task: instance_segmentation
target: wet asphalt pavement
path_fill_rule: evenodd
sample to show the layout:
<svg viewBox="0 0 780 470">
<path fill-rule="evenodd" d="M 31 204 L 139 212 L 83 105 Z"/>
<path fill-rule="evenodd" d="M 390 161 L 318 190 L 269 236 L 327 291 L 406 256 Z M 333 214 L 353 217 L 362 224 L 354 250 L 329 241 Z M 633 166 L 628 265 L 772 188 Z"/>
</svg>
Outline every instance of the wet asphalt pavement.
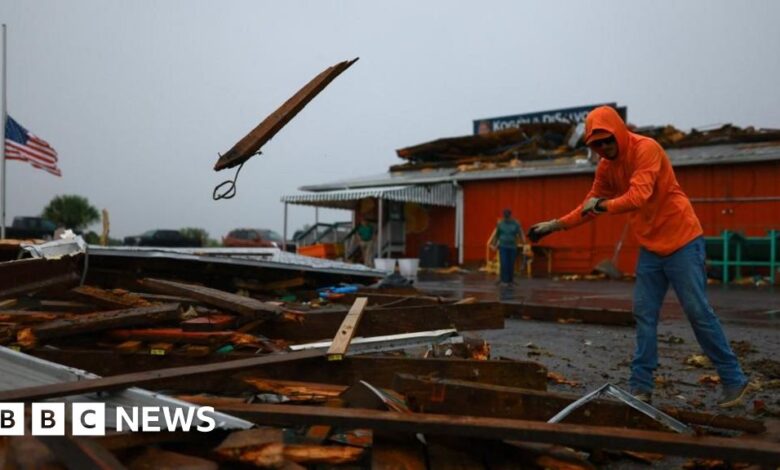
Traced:
<svg viewBox="0 0 780 470">
<path fill-rule="evenodd" d="M 549 383 L 549 390 L 582 395 L 608 382 L 628 390 L 629 367 L 634 345 L 634 327 L 592 325 L 577 323 L 559 323 L 507 318 L 504 330 L 489 330 L 463 333 L 477 335 L 490 342 L 492 358 L 503 357 L 541 362 L 550 370 L 578 383 L 574 386 Z M 749 417 L 780 416 L 780 287 L 730 286 L 712 285 L 708 287 L 709 298 L 745 371 L 762 389 L 751 396 L 745 407 L 728 410 L 723 414 Z M 517 285 L 509 288 L 496 286 L 495 277 L 481 273 L 457 274 L 435 274 L 422 272 L 415 286 L 427 294 L 457 298 L 474 297 L 480 300 L 497 300 L 512 302 L 622 309 L 631 309 L 633 281 L 526 279 L 517 279 Z M 714 405 L 721 391 L 718 385 L 706 383 L 704 376 L 718 376 L 713 367 L 698 367 L 685 364 L 686 358 L 702 352 L 672 290 L 664 302 L 659 325 L 659 359 L 653 403 L 707 412 L 723 412 Z"/>
</svg>

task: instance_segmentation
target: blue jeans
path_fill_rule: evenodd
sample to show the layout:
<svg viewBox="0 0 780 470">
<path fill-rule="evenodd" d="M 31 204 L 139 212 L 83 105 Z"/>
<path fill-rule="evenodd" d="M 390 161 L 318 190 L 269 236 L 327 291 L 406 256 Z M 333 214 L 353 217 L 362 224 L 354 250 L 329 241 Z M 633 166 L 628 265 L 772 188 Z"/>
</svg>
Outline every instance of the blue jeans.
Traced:
<svg viewBox="0 0 780 470">
<path fill-rule="evenodd" d="M 670 283 L 675 292 L 702 350 L 715 366 L 724 388 L 730 389 L 744 385 L 747 380 L 726 338 L 720 323 L 706 297 L 705 242 L 700 236 L 668 256 L 660 256 L 641 248 L 637 268 L 633 304 L 633 314 L 636 321 L 636 349 L 631 367 L 630 388 L 635 392 L 651 392 L 654 384 L 653 371 L 658 366 L 657 329 L 660 310 Z"/>
<path fill-rule="evenodd" d="M 515 260 L 517 256 L 518 251 L 516 247 L 499 247 L 500 265 L 500 282 L 509 283 L 513 282 Z"/>
</svg>

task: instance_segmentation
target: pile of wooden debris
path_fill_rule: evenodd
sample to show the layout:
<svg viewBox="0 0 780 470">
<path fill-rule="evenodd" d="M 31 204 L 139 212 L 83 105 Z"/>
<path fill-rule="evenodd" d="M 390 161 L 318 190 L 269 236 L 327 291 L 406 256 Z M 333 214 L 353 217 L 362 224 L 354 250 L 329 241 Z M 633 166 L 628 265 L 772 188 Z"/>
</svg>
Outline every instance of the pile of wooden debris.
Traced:
<svg viewBox="0 0 780 470">
<path fill-rule="evenodd" d="M 32 403 L 47 400 L 97 401 L 113 407 L 127 402 L 164 407 L 210 406 L 216 409 L 218 426 L 210 432 L 180 429 L 159 433 L 115 431 L 109 422 L 106 436 L 22 436 L 5 438 L 1 451 L 7 468 L 428 468 L 592 468 L 616 456 L 655 462 L 665 454 L 771 464 L 780 460 L 780 446 L 755 438 L 725 437 L 765 432 L 760 421 L 670 409 L 662 410 L 698 435 L 675 434 L 657 420 L 620 401 L 594 399 L 566 416 L 562 423 L 546 422 L 580 397 L 547 392 L 547 381 L 561 379 L 536 362 L 491 358 L 490 346 L 472 331 L 504 328 L 504 315 L 542 315 L 538 308 L 508 309 L 498 302 L 476 302 L 425 296 L 411 288 L 393 289 L 361 287 L 353 294 L 327 295 L 322 289 L 329 282 L 354 278 L 354 273 L 326 268 L 313 269 L 185 255 L 171 257 L 99 254 L 78 250 L 0 263 L 0 316 L 3 348 L 0 352 L 0 401 Z M 550 314 L 555 318 L 571 314 L 561 311 Z"/>
</svg>

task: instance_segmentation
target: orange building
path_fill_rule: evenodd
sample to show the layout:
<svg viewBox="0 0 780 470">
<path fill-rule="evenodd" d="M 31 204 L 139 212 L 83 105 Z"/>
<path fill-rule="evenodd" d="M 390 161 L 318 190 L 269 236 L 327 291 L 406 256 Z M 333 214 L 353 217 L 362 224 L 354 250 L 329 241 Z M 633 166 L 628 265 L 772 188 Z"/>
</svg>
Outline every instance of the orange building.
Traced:
<svg viewBox="0 0 780 470">
<path fill-rule="evenodd" d="M 366 178 L 302 187 L 306 194 L 282 198 L 285 203 L 351 208 L 349 204 L 334 205 L 329 203 L 345 194 L 372 190 L 371 196 L 381 205 L 383 189 L 399 192 L 401 188 L 432 191 L 435 187 L 443 197 L 426 201 L 396 195 L 393 205 L 403 204 L 403 213 L 416 217 L 413 229 L 403 229 L 403 242 L 397 242 L 399 228 L 396 222 L 395 248 L 402 252 L 380 251 L 377 256 L 417 257 L 425 242 L 450 246 L 452 264 L 478 265 L 485 262 L 486 243 L 503 209 L 510 208 L 526 230 L 531 224 L 563 215 L 581 202 L 591 185 L 595 166 L 583 159 L 563 159 L 563 161 L 526 162 L 514 167 L 484 170 L 470 169 L 419 170 L 389 173 L 380 177 Z M 690 198 L 707 236 L 717 236 L 725 229 L 741 232 L 748 236 L 764 236 L 769 229 L 780 229 L 780 141 L 704 146 L 667 150 L 682 188 Z M 552 271 L 556 273 L 589 273 L 598 262 L 612 256 L 621 237 L 626 233 L 617 264 L 623 272 L 634 272 L 639 247 L 626 227 L 626 216 L 603 216 L 593 223 L 547 237 L 539 244 L 551 253 Z M 538 274 L 546 272 L 546 262 L 533 263 Z M 380 227 L 389 220 L 386 211 L 377 215 Z M 386 232 L 384 240 L 386 247 L 394 236 Z M 407 210 L 411 204 L 416 210 Z"/>
</svg>

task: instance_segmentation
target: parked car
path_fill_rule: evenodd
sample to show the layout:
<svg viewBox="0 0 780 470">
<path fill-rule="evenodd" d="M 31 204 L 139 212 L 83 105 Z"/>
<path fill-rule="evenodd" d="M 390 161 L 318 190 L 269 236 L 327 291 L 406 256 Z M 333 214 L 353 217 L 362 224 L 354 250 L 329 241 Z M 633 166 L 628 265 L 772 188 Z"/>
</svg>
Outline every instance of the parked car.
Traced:
<svg viewBox="0 0 780 470">
<path fill-rule="evenodd" d="M 283 238 L 275 231 L 267 229 L 251 229 L 244 228 L 232 230 L 223 240 L 224 247 L 270 247 L 281 248 L 283 244 Z"/>
<path fill-rule="evenodd" d="M 21 216 L 14 217 L 11 227 L 6 227 L 6 238 L 19 239 L 41 239 L 48 240 L 52 238 L 57 226 L 53 221 L 41 217 Z"/>
<path fill-rule="evenodd" d="M 197 247 L 201 246 L 201 241 L 197 239 L 189 238 L 183 235 L 178 230 L 150 230 L 138 236 L 129 236 L 124 238 L 124 244 L 134 246 L 178 247 Z"/>
</svg>

